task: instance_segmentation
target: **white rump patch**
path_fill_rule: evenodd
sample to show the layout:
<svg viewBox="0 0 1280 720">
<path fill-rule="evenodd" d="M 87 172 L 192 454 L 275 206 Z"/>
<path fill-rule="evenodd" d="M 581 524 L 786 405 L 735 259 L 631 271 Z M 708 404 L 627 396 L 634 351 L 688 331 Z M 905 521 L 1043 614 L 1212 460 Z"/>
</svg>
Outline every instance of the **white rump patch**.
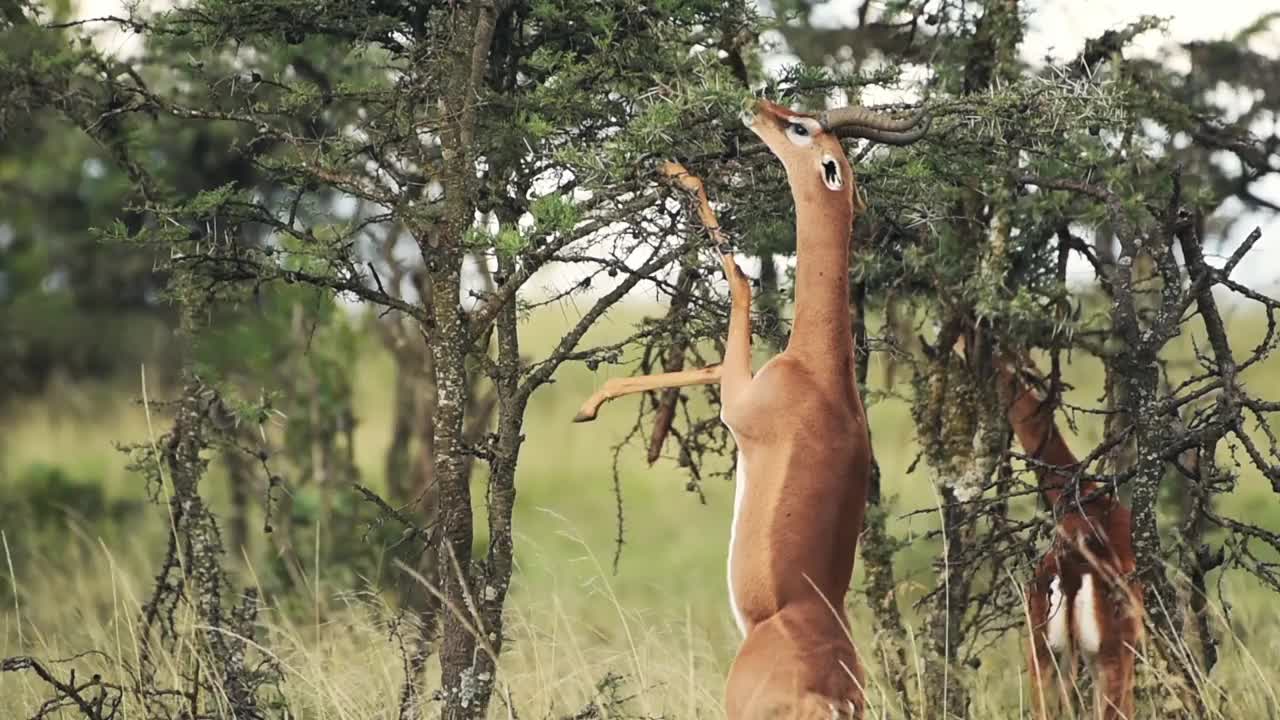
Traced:
<svg viewBox="0 0 1280 720">
<path fill-rule="evenodd" d="M 1095 654 L 1100 650 L 1102 630 L 1097 617 L 1097 604 L 1096 591 L 1091 574 L 1083 574 L 1081 582 L 1081 587 L 1074 599 L 1074 610 L 1075 628 L 1078 644 L 1081 650 L 1091 655 Z"/>
<path fill-rule="evenodd" d="M 1068 613 L 1064 594 L 1061 589 L 1061 582 L 1059 576 L 1054 576 L 1050 584 L 1049 612 L 1048 623 L 1048 641 L 1051 649 L 1060 653 L 1068 650 Z"/>
</svg>

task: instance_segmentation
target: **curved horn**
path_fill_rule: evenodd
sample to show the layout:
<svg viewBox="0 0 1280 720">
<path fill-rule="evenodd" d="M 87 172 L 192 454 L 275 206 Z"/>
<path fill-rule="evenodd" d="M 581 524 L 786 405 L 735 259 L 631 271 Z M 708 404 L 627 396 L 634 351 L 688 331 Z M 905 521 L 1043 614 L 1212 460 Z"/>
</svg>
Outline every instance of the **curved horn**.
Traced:
<svg viewBox="0 0 1280 720">
<path fill-rule="evenodd" d="M 902 146 L 911 144 L 921 139 L 927 133 L 930 124 L 928 120 L 923 124 L 910 131 L 904 132 L 884 131 L 854 126 L 837 129 L 835 133 L 839 138 L 862 138 L 889 145 Z"/>
<path fill-rule="evenodd" d="M 892 118 L 859 106 L 851 106 L 827 111 L 819 115 L 818 119 L 823 129 L 840 137 L 857 137 L 894 145 L 905 145 L 917 141 L 926 134 L 932 119 L 924 109 L 906 118 Z"/>
</svg>

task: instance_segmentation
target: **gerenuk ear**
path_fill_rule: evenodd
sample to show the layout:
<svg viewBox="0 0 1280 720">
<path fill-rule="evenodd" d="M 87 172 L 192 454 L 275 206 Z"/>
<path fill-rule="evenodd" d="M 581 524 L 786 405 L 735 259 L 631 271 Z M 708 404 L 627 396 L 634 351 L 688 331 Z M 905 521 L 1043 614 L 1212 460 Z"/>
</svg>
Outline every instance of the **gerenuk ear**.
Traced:
<svg viewBox="0 0 1280 720">
<path fill-rule="evenodd" d="M 831 191 L 840 191 L 844 186 L 845 181 L 840 166 L 835 157 L 827 153 L 821 159 L 819 165 L 819 171 L 821 174 L 824 185 Z"/>
</svg>

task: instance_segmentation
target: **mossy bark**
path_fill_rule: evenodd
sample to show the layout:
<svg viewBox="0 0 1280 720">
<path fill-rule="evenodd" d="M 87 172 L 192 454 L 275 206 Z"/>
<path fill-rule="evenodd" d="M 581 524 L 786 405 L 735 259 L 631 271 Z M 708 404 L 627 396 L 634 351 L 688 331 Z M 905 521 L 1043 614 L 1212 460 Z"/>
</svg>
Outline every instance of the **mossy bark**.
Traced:
<svg viewBox="0 0 1280 720">
<path fill-rule="evenodd" d="M 463 431 L 469 395 L 466 360 L 471 341 L 461 308 L 461 272 L 465 255 L 464 238 L 474 221 L 476 188 L 474 141 L 479 95 L 495 23 L 496 7 L 490 3 L 478 3 L 454 9 L 447 52 L 444 90 L 438 101 L 442 125 L 444 216 L 439 224 L 430 228 L 413 228 L 430 273 L 432 309 L 430 335 L 437 393 L 434 434 L 434 476 L 439 489 L 441 542 L 438 551 L 444 609 L 440 644 L 442 719 L 467 720 L 485 715 L 492 685 L 475 675 L 478 647 L 472 628 L 476 620 L 472 581 L 473 511 L 468 469 L 469 465 Z"/>
</svg>

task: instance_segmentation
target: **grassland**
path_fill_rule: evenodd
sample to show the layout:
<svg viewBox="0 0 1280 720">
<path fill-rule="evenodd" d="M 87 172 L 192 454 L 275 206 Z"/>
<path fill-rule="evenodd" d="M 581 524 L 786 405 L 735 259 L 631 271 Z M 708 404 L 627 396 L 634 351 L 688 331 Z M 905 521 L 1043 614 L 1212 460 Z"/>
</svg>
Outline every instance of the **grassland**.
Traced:
<svg viewBox="0 0 1280 720">
<path fill-rule="evenodd" d="M 738 639 L 726 606 L 724 563 L 733 488 L 726 482 L 707 483 L 704 502 L 684 489 L 685 474 L 667 459 L 647 468 L 639 446 L 623 451 L 621 471 L 626 543 L 616 574 L 611 566 L 617 529 L 610 448 L 622 439 L 635 412 L 630 400 L 611 405 L 593 425 L 568 424 L 579 401 L 609 374 L 629 371 L 605 366 L 597 374 L 575 366 L 536 396 L 529 412 L 516 515 L 518 570 L 509 607 L 511 641 L 500 679 L 524 718 L 570 714 L 595 696 L 597 683 L 608 673 L 622 674 L 629 713 L 684 718 L 722 716 L 721 686 Z M 0 566 L 0 597 L 12 606 L 0 608 L 0 656 L 27 654 L 59 659 L 92 647 L 105 650 L 117 660 L 85 659 L 110 674 L 113 662 L 134 657 L 138 611 L 163 548 L 166 517 L 162 506 L 148 506 L 141 522 L 90 525 L 70 511 L 53 531 L 27 532 L 19 521 L 3 528 L 7 563 Z M 400 656 L 383 623 L 390 610 L 381 594 L 351 587 L 319 551 L 308 558 L 306 597 L 273 599 L 264 617 L 272 649 L 286 670 L 286 690 L 298 717 L 351 720 L 394 717 L 401 674 Z M 140 382 L 105 387 L 58 387 L 40 401 L 19 406 L 4 419 L 0 497 L 13 493 L 15 479 L 36 462 L 63 468 L 72 477 L 100 479 L 107 500 L 142 501 L 141 481 L 127 473 L 114 443 L 144 439 L 153 433 L 141 408 L 128 400 L 139 395 Z M 1280 686 L 1280 615 L 1276 599 L 1246 577 L 1234 573 L 1222 579 L 1231 607 L 1229 622 L 1215 605 L 1215 625 L 1224 638 L 1221 661 L 1205 690 L 1225 718 L 1277 717 Z M 937 505 L 927 468 L 906 472 L 916 453 L 908 411 L 902 400 L 882 399 L 870 408 L 875 443 L 892 509 L 890 531 L 912 541 L 900 555 L 901 602 L 915 632 L 920 622 L 909 603 L 934 582 L 930 562 L 936 548 L 922 537 L 938 523 L 934 513 L 901 518 L 908 511 Z M 376 485 L 389 435 L 390 361 L 372 348 L 362 360 L 358 380 L 358 463 L 365 478 Z M 1026 717 L 1025 669 L 1016 632 L 990 649 L 970 680 L 975 689 L 974 718 Z M 1267 482 L 1246 470 L 1236 491 L 1223 499 L 1222 511 L 1280 530 L 1280 510 Z M 30 676 L 0 675 L 0 718 L 28 717 L 44 696 Z M 1094 406 L 1100 396 L 1100 368 L 1080 358 L 1070 366 L 1071 401 Z M 557 310 L 534 317 L 526 327 L 532 352 L 557 340 L 567 318 Z M 857 577 L 850 601 L 856 642 L 870 659 L 877 640 L 865 631 L 867 610 Z M 1233 319 L 1231 333 L 1240 347 L 1251 347 L 1261 329 L 1257 319 L 1243 315 Z M 1280 387 L 1280 361 L 1254 368 L 1247 380 L 1254 388 Z M 871 705 L 876 718 L 891 710 L 883 677 L 871 666 Z M 1072 443 L 1088 449 L 1101 437 L 1096 419 L 1082 415 Z M 264 546 L 247 555 L 242 578 L 251 583 L 268 552 Z M 634 310 L 613 315 L 600 336 L 615 335 L 638 316 Z M 215 466 L 208 483 L 217 499 L 221 469 Z M 1020 515 L 1035 512 L 1029 501 L 1015 508 Z M 880 367 L 872 366 L 873 383 L 880 383 Z M 1184 360 L 1190 344 L 1183 342 L 1178 351 Z M 1164 717 L 1148 708 L 1143 717 Z"/>
</svg>

